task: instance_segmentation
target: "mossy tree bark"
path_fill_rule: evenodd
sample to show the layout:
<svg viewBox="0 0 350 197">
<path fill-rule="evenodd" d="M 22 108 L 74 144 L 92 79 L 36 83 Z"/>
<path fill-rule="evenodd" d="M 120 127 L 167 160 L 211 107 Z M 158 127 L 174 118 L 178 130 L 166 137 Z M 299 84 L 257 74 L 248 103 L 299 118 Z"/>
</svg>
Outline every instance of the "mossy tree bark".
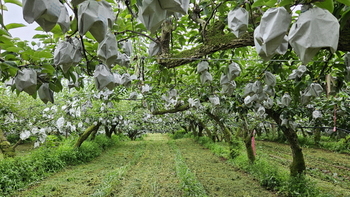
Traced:
<svg viewBox="0 0 350 197">
<path fill-rule="evenodd" d="M 92 125 L 86 129 L 82 135 L 80 136 L 74 146 L 75 147 L 77 148 L 81 146 L 81 145 L 90 135 L 90 134 L 96 130 L 97 131 L 99 127 L 100 127 L 102 123 L 98 122 L 97 125 Z"/>
<path fill-rule="evenodd" d="M 4 156 L 4 158 L 13 157 L 17 156 L 16 155 L 15 148 L 14 146 L 11 146 L 10 141 L 9 143 L 3 131 L 0 128 L 0 149 Z"/>
<path fill-rule="evenodd" d="M 90 139 L 91 141 L 95 140 L 96 135 L 99 128 L 99 126 L 93 130 L 90 135 Z"/>
<path fill-rule="evenodd" d="M 185 104 L 183 105 L 177 106 L 173 109 L 165 110 L 155 111 L 151 113 L 154 115 L 161 115 L 169 113 L 175 113 L 188 110 L 189 108 L 190 110 L 190 108 L 189 104 Z"/>
<path fill-rule="evenodd" d="M 171 55 L 163 52 L 159 57 L 158 62 L 160 64 L 167 68 L 173 68 L 181 66 L 190 63 L 206 56 L 214 53 L 220 51 L 228 50 L 243 47 L 250 46 L 254 46 L 254 40 L 253 33 L 249 33 L 245 35 L 241 38 L 236 38 L 236 36 L 231 33 L 221 34 L 211 34 L 206 36 L 207 42 L 201 44 L 195 47 L 180 52 L 175 55 Z M 343 51 L 345 52 L 350 51 L 350 19 L 348 19 L 343 27 L 340 32 L 339 42 L 337 47 L 338 51 Z M 167 48 L 167 42 L 162 43 L 163 48 Z"/>
<path fill-rule="evenodd" d="M 274 120 L 282 131 L 284 135 L 289 143 L 292 151 L 292 162 L 290 166 L 290 175 L 294 177 L 296 177 L 300 175 L 305 173 L 306 167 L 304 157 L 302 152 L 302 148 L 300 146 L 298 141 L 298 137 L 296 133 L 293 129 L 285 127 L 286 126 L 281 126 L 280 112 L 272 110 L 273 109 L 266 109 L 266 113 Z"/>
<path fill-rule="evenodd" d="M 284 127 L 282 127 L 282 130 L 288 141 L 292 150 L 292 156 L 293 160 L 291 165 L 290 166 L 290 170 L 291 176 L 292 176 L 296 177 L 305 172 L 306 168 L 304 157 L 302 152 L 302 148 L 300 146 L 298 141 L 298 137 L 296 133 L 293 129 Z"/>
<path fill-rule="evenodd" d="M 315 128 L 314 131 L 314 142 L 316 146 L 320 146 L 321 136 L 321 128 Z M 322 125 L 322 121 L 320 119 L 316 119 L 315 124 L 317 126 Z M 335 109 L 336 111 L 336 106 Z"/>
</svg>

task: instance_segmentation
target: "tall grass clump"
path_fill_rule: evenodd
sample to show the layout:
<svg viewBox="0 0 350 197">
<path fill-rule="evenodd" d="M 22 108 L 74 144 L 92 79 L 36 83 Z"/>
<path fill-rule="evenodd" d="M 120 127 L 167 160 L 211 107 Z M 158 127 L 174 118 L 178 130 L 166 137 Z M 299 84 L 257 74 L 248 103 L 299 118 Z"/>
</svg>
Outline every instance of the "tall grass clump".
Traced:
<svg viewBox="0 0 350 197">
<path fill-rule="evenodd" d="M 15 190 L 22 188 L 33 182 L 41 179 L 51 173 L 57 172 L 68 165 L 75 165 L 90 161 L 101 154 L 103 150 L 115 144 L 118 140 L 117 136 L 112 137 L 112 139 L 105 137 L 107 136 L 100 135 L 93 141 L 85 141 L 80 148 L 73 148 L 74 143 L 74 139 L 68 139 L 63 141 L 57 146 L 43 146 L 36 149 L 29 154 L 23 157 L 7 158 L 0 161 L 0 194 L 8 195 Z"/>
</svg>

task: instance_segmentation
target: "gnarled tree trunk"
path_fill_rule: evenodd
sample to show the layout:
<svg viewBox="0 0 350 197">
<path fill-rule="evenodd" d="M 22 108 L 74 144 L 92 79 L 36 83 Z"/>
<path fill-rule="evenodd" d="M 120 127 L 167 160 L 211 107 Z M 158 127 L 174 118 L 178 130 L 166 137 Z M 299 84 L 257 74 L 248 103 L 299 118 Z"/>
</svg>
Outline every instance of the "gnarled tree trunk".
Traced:
<svg viewBox="0 0 350 197">
<path fill-rule="evenodd" d="M 293 129 L 282 126 L 281 125 L 280 113 L 271 109 L 266 109 L 267 114 L 279 125 L 283 133 L 290 145 L 292 152 L 292 163 L 290 166 L 290 174 L 295 177 L 305 172 L 306 168 L 304 157 L 302 152 L 302 148 L 300 146 L 298 141 L 298 137 L 296 133 Z"/>
<path fill-rule="evenodd" d="M 282 127 L 282 131 L 287 139 L 289 143 L 292 150 L 292 156 L 293 160 L 291 165 L 290 166 L 290 170 L 291 176 L 297 176 L 304 173 L 306 169 L 304 157 L 302 152 L 302 148 L 300 146 L 298 141 L 298 137 L 296 133 L 293 129 L 284 127 Z"/>
</svg>

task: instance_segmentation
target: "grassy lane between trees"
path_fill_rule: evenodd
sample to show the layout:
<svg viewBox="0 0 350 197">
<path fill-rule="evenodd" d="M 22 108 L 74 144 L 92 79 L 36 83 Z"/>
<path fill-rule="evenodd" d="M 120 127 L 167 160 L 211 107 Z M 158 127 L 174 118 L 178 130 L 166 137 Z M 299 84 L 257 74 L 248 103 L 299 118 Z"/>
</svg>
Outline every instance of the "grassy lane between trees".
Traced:
<svg viewBox="0 0 350 197">
<path fill-rule="evenodd" d="M 315 181 L 317 186 L 318 186 L 323 194 L 328 193 L 332 196 L 338 196 L 340 197 L 345 196 L 350 197 L 350 155 L 346 154 L 341 154 L 320 149 L 310 148 L 303 147 L 303 150 L 305 158 L 307 169 L 307 174 L 311 176 L 313 181 Z M 278 166 L 283 169 L 287 169 L 292 160 L 289 145 L 272 142 L 264 141 L 257 141 L 258 154 L 261 153 L 260 157 L 266 157 L 272 165 Z"/>
<path fill-rule="evenodd" d="M 302 147 L 305 158 L 307 168 L 306 172 L 307 176 L 302 180 L 298 176 L 298 180 L 290 179 L 289 174 L 289 166 L 292 161 L 290 145 L 266 141 L 256 141 L 256 160 L 254 165 L 249 165 L 247 156 L 244 148 L 238 148 L 240 155 L 233 159 L 227 160 L 233 167 L 237 167 L 254 176 L 259 181 L 261 185 L 272 190 L 278 191 L 279 195 L 291 196 L 320 197 L 350 197 L 350 165 L 349 154 L 342 154 L 329 151 L 322 149 Z M 197 142 L 209 149 L 216 155 L 220 156 L 224 160 L 229 158 L 229 148 L 227 143 L 214 143 L 205 137 L 197 138 Z"/>
<path fill-rule="evenodd" d="M 111 148 L 90 163 L 70 167 L 28 187 L 28 188 L 11 195 L 14 196 L 47 196 L 45 197 L 53 196 L 57 197 L 62 196 L 151 196 L 251 196 L 276 196 L 276 195 L 260 187 L 258 182 L 250 175 L 234 168 L 219 157 L 215 156 L 211 152 L 195 142 L 191 139 L 171 140 L 168 135 L 158 134 L 150 134 L 141 141 L 132 141 L 122 142 L 118 145 Z"/>
<path fill-rule="evenodd" d="M 194 173 L 203 185 L 209 196 L 234 196 L 238 197 L 255 196 L 262 196 L 266 197 L 273 196 L 278 196 L 262 188 L 259 184 L 252 176 L 237 169 L 225 162 L 225 159 L 222 158 L 215 155 L 206 148 L 198 144 L 191 139 L 187 138 L 183 138 L 175 141 L 191 171 Z"/>
<path fill-rule="evenodd" d="M 44 196 L 48 197 L 71 196 L 89 196 L 93 195 L 98 196 L 104 196 L 105 193 L 108 193 L 111 188 L 118 183 L 118 179 L 124 174 L 129 167 L 134 165 L 143 153 L 145 145 L 141 143 L 128 141 L 129 142 L 124 142 L 107 150 L 96 159 L 88 163 L 69 167 L 62 171 L 35 184 L 23 191 L 15 193 L 11 196 Z"/>
</svg>

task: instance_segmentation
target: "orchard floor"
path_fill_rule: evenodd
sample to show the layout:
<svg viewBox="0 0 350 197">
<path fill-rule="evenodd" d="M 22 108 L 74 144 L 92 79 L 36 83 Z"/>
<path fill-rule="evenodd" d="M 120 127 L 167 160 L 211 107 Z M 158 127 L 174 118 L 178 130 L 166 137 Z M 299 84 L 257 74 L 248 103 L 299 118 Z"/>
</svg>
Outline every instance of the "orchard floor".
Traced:
<svg viewBox="0 0 350 197">
<path fill-rule="evenodd" d="M 195 193 L 191 193 L 191 185 L 187 186 L 186 178 L 187 174 L 193 174 L 198 187 L 203 189 L 207 196 L 268 197 L 277 195 L 260 187 L 258 182 L 251 176 L 234 168 L 218 157 L 213 155 L 209 150 L 204 148 L 196 143 L 191 139 L 170 140 L 167 135 L 159 134 L 150 134 L 142 141 L 132 141 L 124 142 L 108 150 L 92 162 L 82 165 L 70 167 L 45 179 L 40 182 L 36 183 L 22 191 L 13 194 L 13 196 L 43 196 L 47 197 L 52 196 L 56 197 L 93 196 L 116 196 L 120 197 L 145 196 L 160 196 L 164 197 L 173 196 L 204 196 Z M 179 173 L 179 169 L 185 171 L 185 177 Z"/>
</svg>

